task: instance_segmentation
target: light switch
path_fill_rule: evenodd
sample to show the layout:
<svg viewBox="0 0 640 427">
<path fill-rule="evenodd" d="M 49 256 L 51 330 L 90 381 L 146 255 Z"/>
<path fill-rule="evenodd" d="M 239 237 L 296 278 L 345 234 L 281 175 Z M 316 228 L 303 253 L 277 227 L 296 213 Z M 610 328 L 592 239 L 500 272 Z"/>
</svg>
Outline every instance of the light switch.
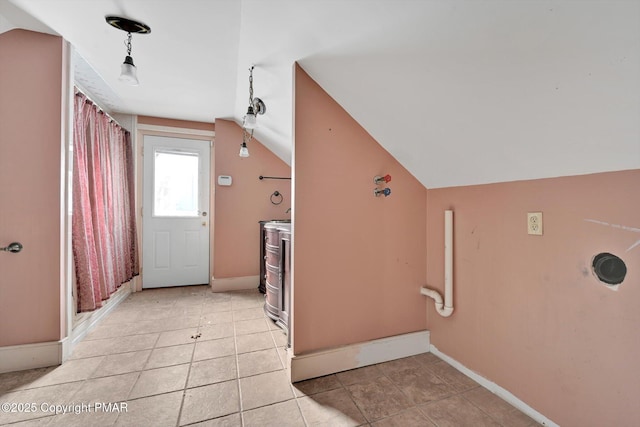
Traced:
<svg viewBox="0 0 640 427">
<path fill-rule="evenodd" d="M 528 212 L 527 215 L 528 235 L 543 235 L 543 227 L 542 212 Z"/>
</svg>

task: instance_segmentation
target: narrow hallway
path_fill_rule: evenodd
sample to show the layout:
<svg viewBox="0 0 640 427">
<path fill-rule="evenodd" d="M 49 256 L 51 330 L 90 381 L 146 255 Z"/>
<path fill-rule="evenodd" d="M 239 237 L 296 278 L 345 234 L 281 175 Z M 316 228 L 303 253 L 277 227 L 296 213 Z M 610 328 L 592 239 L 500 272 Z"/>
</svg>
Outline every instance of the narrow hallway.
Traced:
<svg viewBox="0 0 640 427">
<path fill-rule="evenodd" d="M 431 354 L 424 354 L 327 376 L 290 385 L 286 368 L 286 336 L 263 314 L 264 297 L 256 291 L 212 293 L 208 286 L 148 290 L 132 294 L 76 347 L 70 359 L 61 366 L 10 373 L 0 375 L 0 402 L 4 404 L 0 425 L 31 426 L 261 426 L 448 426 L 534 426 L 534 421 Z M 55 414 L 56 408 L 68 413 Z"/>
</svg>

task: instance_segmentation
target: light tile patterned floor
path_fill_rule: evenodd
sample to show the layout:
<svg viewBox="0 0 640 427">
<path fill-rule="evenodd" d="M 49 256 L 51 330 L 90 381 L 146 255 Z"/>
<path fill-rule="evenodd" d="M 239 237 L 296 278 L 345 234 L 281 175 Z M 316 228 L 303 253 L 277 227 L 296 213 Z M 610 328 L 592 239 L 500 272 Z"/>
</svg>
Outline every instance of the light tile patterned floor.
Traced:
<svg viewBox="0 0 640 427">
<path fill-rule="evenodd" d="M 209 426 L 281 427 L 290 426 L 432 426 L 505 426 L 512 427 L 537 425 L 534 421 L 431 354 L 410 357 L 290 385 L 284 362 L 286 337 L 263 313 L 263 296 L 256 291 L 213 294 L 207 286 L 149 290 L 132 294 L 76 347 L 70 359 L 60 367 L 37 369 L 0 375 L 0 403 L 28 405 L 32 412 L 0 413 L 0 425 L 31 426 Z M 107 403 L 126 402 L 127 412 L 87 411 L 78 406 L 69 408 L 79 413 L 52 414 L 52 405 L 87 404 L 96 402 Z"/>
</svg>

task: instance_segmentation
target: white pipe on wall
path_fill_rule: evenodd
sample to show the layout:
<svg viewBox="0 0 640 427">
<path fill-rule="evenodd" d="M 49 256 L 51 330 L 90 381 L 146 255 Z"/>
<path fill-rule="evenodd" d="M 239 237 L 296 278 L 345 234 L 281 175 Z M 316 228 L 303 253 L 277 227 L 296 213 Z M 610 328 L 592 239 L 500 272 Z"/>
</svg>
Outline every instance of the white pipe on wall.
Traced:
<svg viewBox="0 0 640 427">
<path fill-rule="evenodd" d="M 420 293 L 434 299 L 436 311 L 443 317 L 449 317 L 453 311 L 453 210 L 445 210 L 444 248 L 445 255 L 444 264 L 444 300 L 438 291 L 424 287 L 421 288 Z"/>
</svg>

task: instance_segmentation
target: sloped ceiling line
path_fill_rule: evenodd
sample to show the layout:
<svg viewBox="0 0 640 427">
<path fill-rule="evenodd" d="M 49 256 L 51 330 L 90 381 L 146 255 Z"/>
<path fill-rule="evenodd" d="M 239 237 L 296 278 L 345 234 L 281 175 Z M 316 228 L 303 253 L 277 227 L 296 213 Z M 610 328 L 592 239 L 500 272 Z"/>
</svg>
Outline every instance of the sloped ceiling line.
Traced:
<svg viewBox="0 0 640 427">
<path fill-rule="evenodd" d="M 639 106 L 640 78 L 640 2 L 600 0 L 591 2 L 541 1 L 535 2 L 440 0 L 357 0 L 334 2 L 323 0 L 220 0 L 208 2 L 196 0 L 142 0 L 126 3 L 119 0 L 11 0 L 0 2 L 0 29 L 18 27 L 57 33 L 69 41 L 102 82 L 108 106 L 119 112 L 208 122 L 221 117 L 240 122 L 246 110 L 248 67 L 255 63 L 255 90 L 268 106 L 255 136 L 284 161 L 291 164 L 292 134 L 292 65 L 297 62 L 386 149 L 428 188 L 476 184 L 640 168 Z M 104 23 L 105 14 L 121 13 L 151 25 L 153 33 L 134 39 L 134 56 L 141 85 L 132 89 L 118 81 L 119 67 L 124 57 L 121 33 Z"/>
</svg>

